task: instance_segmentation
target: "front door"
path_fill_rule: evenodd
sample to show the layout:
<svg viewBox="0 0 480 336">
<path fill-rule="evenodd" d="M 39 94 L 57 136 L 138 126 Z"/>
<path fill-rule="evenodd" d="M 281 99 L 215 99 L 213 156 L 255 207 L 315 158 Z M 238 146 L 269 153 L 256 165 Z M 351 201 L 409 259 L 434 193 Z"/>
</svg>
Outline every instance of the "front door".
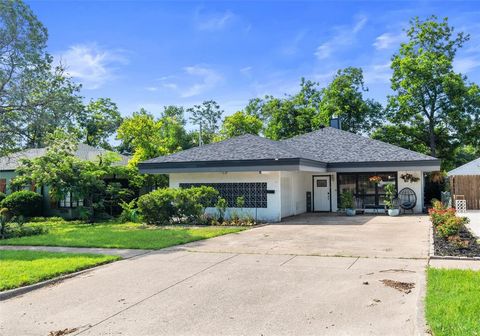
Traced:
<svg viewBox="0 0 480 336">
<path fill-rule="evenodd" d="M 330 204 L 330 176 L 319 176 L 314 178 L 314 207 L 313 211 L 331 211 Z"/>
</svg>

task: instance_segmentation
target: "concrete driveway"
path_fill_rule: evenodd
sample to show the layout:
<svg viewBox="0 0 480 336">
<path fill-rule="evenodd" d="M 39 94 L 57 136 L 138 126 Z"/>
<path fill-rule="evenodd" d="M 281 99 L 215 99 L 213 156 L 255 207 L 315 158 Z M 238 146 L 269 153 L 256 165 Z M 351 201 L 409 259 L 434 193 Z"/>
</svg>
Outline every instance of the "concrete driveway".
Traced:
<svg viewBox="0 0 480 336">
<path fill-rule="evenodd" d="M 46 335 L 50 332 L 70 328 L 76 328 L 72 335 L 335 335 L 415 335 L 424 332 L 420 303 L 423 290 L 426 260 L 419 257 L 424 253 L 427 228 L 425 218 L 415 217 L 402 217 L 405 221 L 371 218 L 363 224 L 339 225 L 300 225 L 295 223 L 264 226 L 240 233 L 155 252 L 100 267 L 75 278 L 0 303 L 0 335 Z M 402 233 L 402 228 L 415 230 L 417 235 L 402 234 L 405 243 L 413 249 L 404 259 L 394 258 L 401 250 L 383 251 L 385 236 L 372 234 L 374 226 L 385 227 L 389 223 L 397 228 L 396 234 Z M 387 286 L 380 280 L 392 280 L 415 284 L 409 294 Z M 348 255 L 362 255 L 362 257 L 335 257 L 315 256 L 323 252 L 334 253 L 344 251 Z M 357 241 L 370 237 L 371 247 Z M 347 248 L 340 239 L 348 239 L 353 245 Z M 357 233 L 345 234 L 348 227 Z M 394 241 L 400 243 L 402 238 L 390 237 Z"/>
<path fill-rule="evenodd" d="M 429 247 L 429 222 L 427 216 L 401 216 L 397 217 L 379 216 L 360 216 L 350 217 L 334 215 L 330 216 L 314 214 L 304 214 L 288 218 L 280 224 L 265 226 L 244 232 L 240 235 L 229 235 L 206 241 L 201 241 L 189 245 L 188 249 L 192 251 L 215 252 L 279 254 L 365 257 L 386 258 L 427 258 Z"/>
</svg>

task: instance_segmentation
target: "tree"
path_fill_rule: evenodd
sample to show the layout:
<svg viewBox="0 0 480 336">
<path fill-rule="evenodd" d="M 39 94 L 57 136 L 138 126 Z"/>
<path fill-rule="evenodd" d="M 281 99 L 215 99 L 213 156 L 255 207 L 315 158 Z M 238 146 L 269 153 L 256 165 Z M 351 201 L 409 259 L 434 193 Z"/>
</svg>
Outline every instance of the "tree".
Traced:
<svg viewBox="0 0 480 336">
<path fill-rule="evenodd" d="M 383 109 L 380 103 L 370 99 L 364 99 L 363 92 L 369 91 L 364 84 L 362 68 L 349 67 L 338 71 L 334 79 L 326 88 L 322 89 L 322 99 L 319 106 L 319 112 L 315 120 L 315 125 L 329 125 L 331 118 L 336 117 L 341 119 L 341 129 L 355 133 L 362 133 L 369 134 L 373 128 L 377 126 L 380 120 Z"/>
<path fill-rule="evenodd" d="M 462 33 L 454 33 L 454 28 L 448 25 L 448 19 L 439 20 L 433 16 L 424 21 L 415 18 L 411 20 L 410 27 L 407 31 L 408 42 L 402 43 L 399 51 L 393 56 L 391 67 L 393 71 L 391 85 L 395 94 L 389 97 L 388 108 L 388 116 L 392 125 L 388 126 L 390 130 L 395 129 L 400 133 L 397 137 L 405 139 L 411 138 L 420 144 L 415 149 L 436 157 L 443 159 L 443 168 L 450 167 L 456 147 L 463 143 L 472 141 L 472 130 L 479 118 L 479 86 L 467 82 L 466 76 L 454 72 L 453 63 L 457 51 L 470 37 Z M 380 128 L 374 135 L 380 139 L 385 130 Z"/>
<path fill-rule="evenodd" d="M 112 196 L 112 190 L 105 181 L 106 176 L 122 176 L 127 177 L 135 174 L 126 167 L 112 165 L 119 159 L 117 154 L 110 152 L 98 157 L 95 161 L 82 161 L 74 155 L 76 148 L 76 143 L 72 141 L 68 134 L 56 132 L 55 140 L 50 144 L 45 155 L 37 158 L 23 160 L 22 164 L 17 171 L 18 175 L 13 181 L 14 185 L 20 186 L 28 184 L 33 184 L 37 186 L 48 186 L 51 199 L 57 202 L 69 194 L 78 199 L 85 199 L 84 205 L 90 209 L 90 219 L 105 211 L 105 199 L 110 198 L 116 198 L 119 202 L 122 195 L 132 196 L 125 188 L 117 188 L 120 197 Z"/>
<path fill-rule="evenodd" d="M 318 113 L 321 100 L 321 93 L 318 89 L 318 83 L 301 78 L 300 91 L 296 94 L 282 99 L 269 96 L 268 95 L 261 108 L 263 117 L 267 124 L 265 131 L 266 136 L 274 140 L 289 138 L 293 136 L 310 132 L 319 127 L 312 122 Z"/>
<path fill-rule="evenodd" d="M 142 109 L 138 112 L 134 112 L 132 116 L 124 119 L 117 132 L 117 138 L 121 140 L 125 147 L 131 147 L 133 150 L 133 157 L 129 164 L 135 166 L 138 162 L 156 157 L 170 154 L 189 147 L 190 143 L 189 138 L 184 128 L 185 122 L 183 115 L 183 109 L 176 107 L 170 106 L 165 108 L 160 118 L 155 119 L 153 115 Z"/>
<path fill-rule="evenodd" d="M 225 117 L 220 132 L 219 140 L 229 138 L 246 134 L 258 135 L 261 131 L 263 127 L 263 123 L 257 116 L 253 115 L 249 115 L 242 111 L 238 111 L 232 115 Z"/>
<path fill-rule="evenodd" d="M 47 31 L 28 6 L 21 1 L 0 0 L 0 140 L 0 154 L 26 146 L 31 147 L 44 146 L 45 136 L 59 126 L 68 129 L 72 126 L 71 116 L 79 111 L 80 98 L 77 94 L 80 88 L 64 76 L 64 69 L 60 66 L 52 67 L 53 59 L 46 51 Z"/>
<path fill-rule="evenodd" d="M 200 105 L 195 105 L 191 108 L 187 109 L 187 112 L 191 113 L 190 119 L 193 124 L 199 126 L 200 137 L 202 143 L 210 143 L 213 139 L 219 128 L 218 122 L 219 122 L 224 111 L 220 109 L 220 105 L 214 100 L 208 100 L 210 101 L 205 101 Z"/>
<path fill-rule="evenodd" d="M 118 110 L 117 105 L 108 98 L 98 98 L 100 99 L 90 101 L 85 107 L 83 112 L 79 117 L 79 124 L 81 131 L 81 136 L 83 141 L 90 146 L 99 147 L 106 149 L 111 149 L 108 139 L 114 134 L 122 122 L 122 118 Z"/>
</svg>

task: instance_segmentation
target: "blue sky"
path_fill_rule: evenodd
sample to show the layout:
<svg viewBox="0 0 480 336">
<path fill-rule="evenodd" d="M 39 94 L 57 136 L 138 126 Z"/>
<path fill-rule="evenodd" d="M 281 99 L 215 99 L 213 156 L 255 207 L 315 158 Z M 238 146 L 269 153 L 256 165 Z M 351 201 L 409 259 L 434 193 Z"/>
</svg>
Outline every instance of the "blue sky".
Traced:
<svg viewBox="0 0 480 336">
<path fill-rule="evenodd" d="M 27 1 L 49 32 L 49 52 L 66 65 L 70 74 L 84 86 L 82 93 L 86 98 L 110 97 L 118 104 L 123 115 L 128 115 L 142 107 L 157 115 L 164 105 L 172 104 L 190 106 L 208 99 L 217 100 L 228 114 L 241 109 L 250 98 L 296 92 L 301 76 L 327 85 L 338 68 L 358 66 L 363 68 L 369 96 L 383 103 L 389 91 L 390 59 L 404 37 L 403 30 L 412 16 L 424 18 L 432 14 L 442 17 L 448 16 L 455 28 L 471 34 L 471 40 L 458 55 L 455 68 L 468 76 L 471 81 L 480 82 L 480 2 L 474 1 L 369 1 L 205 1 L 201 2 L 187 1 L 166 2 L 158 1 Z"/>
</svg>

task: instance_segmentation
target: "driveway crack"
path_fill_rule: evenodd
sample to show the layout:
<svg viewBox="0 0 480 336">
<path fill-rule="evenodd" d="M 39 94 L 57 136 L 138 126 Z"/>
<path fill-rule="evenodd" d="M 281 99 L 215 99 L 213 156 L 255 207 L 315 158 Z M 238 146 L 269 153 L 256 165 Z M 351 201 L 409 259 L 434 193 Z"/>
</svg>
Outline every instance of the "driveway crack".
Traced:
<svg viewBox="0 0 480 336">
<path fill-rule="evenodd" d="M 196 276 L 201 273 L 206 271 L 222 263 L 234 258 L 239 254 L 234 254 L 233 256 L 226 258 L 207 267 L 183 279 L 178 281 L 173 284 L 162 289 L 143 299 L 111 315 L 96 323 L 91 325 L 87 328 L 82 330 L 74 335 L 79 335 L 99 325 L 120 314 L 148 300 L 184 282 Z"/>
<path fill-rule="evenodd" d="M 346 270 L 349 270 L 360 258 L 361 257 L 357 257 L 352 263 L 352 264 L 347 267 Z"/>
</svg>

